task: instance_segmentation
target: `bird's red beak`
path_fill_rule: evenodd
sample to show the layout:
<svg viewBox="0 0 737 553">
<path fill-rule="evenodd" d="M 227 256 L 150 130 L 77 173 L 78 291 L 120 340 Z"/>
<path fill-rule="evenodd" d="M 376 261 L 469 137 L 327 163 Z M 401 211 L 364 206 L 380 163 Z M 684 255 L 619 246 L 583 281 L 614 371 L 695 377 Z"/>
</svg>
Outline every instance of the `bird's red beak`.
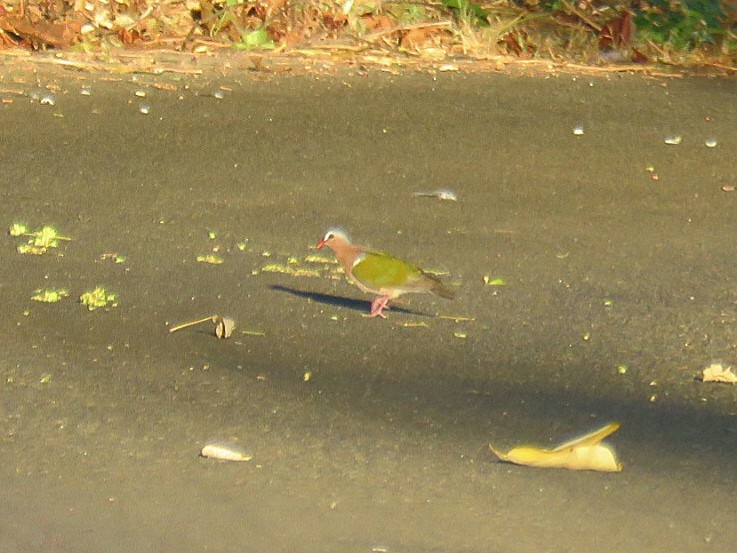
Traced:
<svg viewBox="0 0 737 553">
<path fill-rule="evenodd" d="M 326 245 L 326 241 L 323 239 L 322 239 L 315 245 L 316 249 L 320 249 L 324 247 Z"/>
</svg>

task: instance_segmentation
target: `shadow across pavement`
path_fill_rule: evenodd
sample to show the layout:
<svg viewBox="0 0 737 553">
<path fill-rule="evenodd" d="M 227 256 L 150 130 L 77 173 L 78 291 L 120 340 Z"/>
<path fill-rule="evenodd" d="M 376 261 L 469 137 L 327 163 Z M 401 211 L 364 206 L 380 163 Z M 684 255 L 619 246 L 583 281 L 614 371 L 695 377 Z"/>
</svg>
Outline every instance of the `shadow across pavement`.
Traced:
<svg viewBox="0 0 737 553">
<path fill-rule="evenodd" d="M 302 290 L 297 289 L 281 285 L 271 285 L 270 289 L 286 293 L 327 305 L 342 307 L 367 313 L 370 311 L 371 302 L 347 297 Z M 390 303 L 387 309 L 392 312 L 418 316 L 424 316 L 429 317 L 433 315 L 398 306 L 396 303 Z"/>
</svg>

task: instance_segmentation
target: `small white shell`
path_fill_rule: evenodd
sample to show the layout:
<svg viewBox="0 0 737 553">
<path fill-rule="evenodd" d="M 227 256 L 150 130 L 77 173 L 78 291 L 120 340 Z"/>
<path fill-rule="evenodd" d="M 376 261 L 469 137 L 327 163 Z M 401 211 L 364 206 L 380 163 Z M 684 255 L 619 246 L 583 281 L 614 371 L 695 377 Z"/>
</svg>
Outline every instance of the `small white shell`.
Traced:
<svg viewBox="0 0 737 553">
<path fill-rule="evenodd" d="M 200 453 L 200 457 L 215 458 L 213 459 L 232 461 L 248 461 L 252 459 L 252 455 L 248 453 L 240 447 L 228 444 L 216 443 L 212 443 L 204 446 Z"/>
<path fill-rule="evenodd" d="M 139 111 L 140 113 L 146 115 L 150 113 L 150 106 L 147 104 L 142 104 L 141 106 L 140 104 Z"/>
<path fill-rule="evenodd" d="M 680 144 L 682 140 L 682 136 L 680 135 L 669 135 L 671 136 L 667 136 L 664 140 L 665 144 L 672 145 L 676 145 Z"/>
<path fill-rule="evenodd" d="M 705 142 L 705 146 L 711 148 L 717 147 L 717 140 L 712 138 L 711 139 L 707 139 Z"/>
<path fill-rule="evenodd" d="M 576 125 L 573 129 L 573 134 L 577 136 L 580 136 L 584 134 L 584 129 L 583 125 Z"/>
</svg>

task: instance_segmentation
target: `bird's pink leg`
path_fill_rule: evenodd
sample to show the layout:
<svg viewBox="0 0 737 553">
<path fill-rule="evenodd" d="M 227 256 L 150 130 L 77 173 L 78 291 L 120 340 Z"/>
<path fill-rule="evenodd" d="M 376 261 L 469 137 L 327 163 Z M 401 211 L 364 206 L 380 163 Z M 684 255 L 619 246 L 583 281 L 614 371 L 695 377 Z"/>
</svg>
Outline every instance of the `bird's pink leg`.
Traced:
<svg viewBox="0 0 737 553">
<path fill-rule="evenodd" d="M 371 306 L 369 317 L 378 317 L 387 318 L 383 313 L 384 308 L 388 309 L 387 305 L 390 299 L 390 296 L 382 296 L 372 301 Z"/>
</svg>

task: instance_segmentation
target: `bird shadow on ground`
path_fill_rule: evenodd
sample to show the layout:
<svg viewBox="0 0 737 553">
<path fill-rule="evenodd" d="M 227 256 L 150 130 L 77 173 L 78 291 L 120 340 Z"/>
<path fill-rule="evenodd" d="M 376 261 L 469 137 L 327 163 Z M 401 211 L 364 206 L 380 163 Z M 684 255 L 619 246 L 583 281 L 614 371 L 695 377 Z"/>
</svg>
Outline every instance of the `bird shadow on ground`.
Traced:
<svg viewBox="0 0 737 553">
<path fill-rule="evenodd" d="M 270 288 L 277 291 L 288 293 L 295 296 L 309 299 L 315 302 L 333 306 L 338 306 L 368 313 L 370 309 L 371 302 L 327 294 L 296 289 L 281 285 L 272 285 Z M 391 303 L 387 310 L 393 312 L 407 314 L 417 316 L 432 316 L 427 314 L 398 306 L 396 303 Z"/>
</svg>

